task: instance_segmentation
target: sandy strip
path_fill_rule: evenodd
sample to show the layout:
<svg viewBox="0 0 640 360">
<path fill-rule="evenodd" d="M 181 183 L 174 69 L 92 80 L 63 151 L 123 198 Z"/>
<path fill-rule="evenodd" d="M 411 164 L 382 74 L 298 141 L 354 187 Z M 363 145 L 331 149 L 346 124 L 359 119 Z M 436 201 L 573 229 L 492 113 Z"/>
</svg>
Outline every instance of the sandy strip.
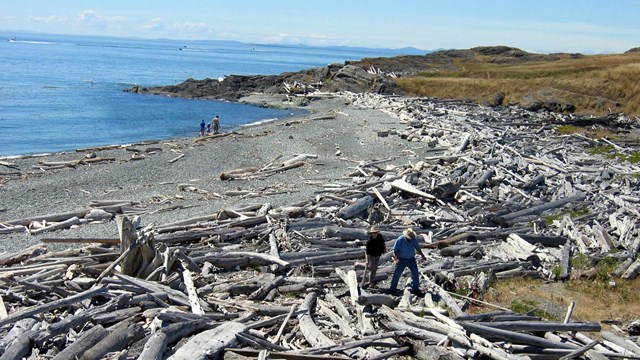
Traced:
<svg viewBox="0 0 640 360">
<path fill-rule="evenodd" d="M 392 160 L 380 163 L 381 167 L 405 164 L 417 161 L 413 155 L 420 144 L 401 140 L 396 136 L 378 137 L 377 131 L 406 128 L 398 119 L 377 110 L 355 108 L 342 97 L 312 101 L 306 108 L 311 114 L 303 117 L 244 128 L 229 136 L 197 142 L 192 139 L 177 139 L 125 148 L 106 149 L 94 152 L 97 157 L 115 157 L 115 162 L 82 165 L 44 172 L 36 168 L 42 161 L 54 162 L 83 159 L 87 152 L 72 152 L 20 159 L 7 160 L 23 172 L 22 176 L 0 176 L 0 223 L 16 219 L 88 208 L 91 200 L 125 200 L 138 202 L 146 209 L 141 221 L 144 225 L 154 223 L 158 226 L 193 217 L 212 214 L 224 208 L 234 208 L 245 205 L 270 203 L 273 207 L 286 206 L 307 200 L 328 183 L 352 183 L 351 175 L 359 161 Z M 0 253 L 13 251 L 41 243 L 42 238 L 117 238 L 117 228 L 114 220 L 99 224 L 86 224 L 73 229 L 50 232 L 34 235 L 19 233 L 0 235 Z M 241 167 L 263 167 L 277 159 L 281 162 L 299 154 L 312 154 L 318 157 L 306 159 L 304 166 L 278 173 L 265 179 L 221 181 L 219 176 L 223 172 Z M 278 193 L 266 196 L 224 196 L 227 191 L 270 191 Z M 284 104 L 281 98 L 254 96 L 243 100 L 254 103 Z M 159 152 L 149 153 L 141 160 L 131 160 L 133 149 L 142 150 L 160 148 Z M 332 110 L 338 115 L 334 119 L 308 120 Z M 3 172 L 14 171 L 6 167 L 0 167 Z M 53 250 L 64 245 L 49 245 Z"/>
</svg>

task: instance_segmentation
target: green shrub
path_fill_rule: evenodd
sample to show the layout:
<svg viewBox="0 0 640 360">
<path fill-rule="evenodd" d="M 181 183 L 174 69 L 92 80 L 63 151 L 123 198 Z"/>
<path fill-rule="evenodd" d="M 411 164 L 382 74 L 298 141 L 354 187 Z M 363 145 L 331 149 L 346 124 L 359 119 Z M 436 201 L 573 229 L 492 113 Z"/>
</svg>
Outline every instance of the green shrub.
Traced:
<svg viewBox="0 0 640 360">
<path fill-rule="evenodd" d="M 591 264 L 591 262 L 587 255 L 581 253 L 577 253 L 579 254 L 574 255 L 570 260 L 571 267 L 575 269 L 583 269 L 589 267 Z"/>
<path fill-rule="evenodd" d="M 569 215 L 572 219 L 575 218 L 589 214 L 589 211 L 587 207 L 580 209 L 567 212 L 564 212 L 557 214 L 544 217 L 545 221 L 547 225 L 552 225 L 554 221 L 559 220 L 561 220 L 565 215 Z"/>
<path fill-rule="evenodd" d="M 611 279 L 610 274 L 621 264 L 622 260 L 612 257 L 606 257 L 599 261 L 596 265 L 596 276 L 598 280 L 604 282 L 608 283 Z"/>
<path fill-rule="evenodd" d="M 610 145 L 605 145 L 607 146 L 599 146 L 591 147 L 587 148 L 587 152 L 594 155 L 603 155 L 611 158 L 611 157 L 615 156 L 614 146 Z M 611 153 L 613 152 L 614 154 Z"/>
<path fill-rule="evenodd" d="M 510 307 L 513 312 L 520 314 L 524 314 L 533 313 L 534 316 L 545 319 L 551 319 L 555 318 L 553 315 L 545 311 L 546 310 L 539 309 L 536 302 L 528 300 L 521 300 L 523 301 L 513 300 Z"/>
</svg>

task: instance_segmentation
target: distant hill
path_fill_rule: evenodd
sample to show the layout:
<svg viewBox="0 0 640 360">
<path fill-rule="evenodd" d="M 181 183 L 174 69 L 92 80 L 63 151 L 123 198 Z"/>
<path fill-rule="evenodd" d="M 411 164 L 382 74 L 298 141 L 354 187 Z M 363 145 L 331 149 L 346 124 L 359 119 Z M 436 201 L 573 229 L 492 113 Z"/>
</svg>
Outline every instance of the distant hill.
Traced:
<svg viewBox="0 0 640 360">
<path fill-rule="evenodd" d="M 322 46 L 302 44 L 267 44 L 270 46 L 297 48 L 319 48 L 339 51 L 348 52 L 357 52 L 370 53 L 378 55 L 388 56 L 411 55 L 424 55 L 434 51 L 432 50 L 424 50 L 413 47 L 393 48 L 378 48 L 366 47 L 344 46 L 331 45 L 327 46 Z M 262 44 L 250 44 L 258 46 Z"/>
<path fill-rule="evenodd" d="M 497 64 L 514 64 L 532 62 L 547 62 L 571 58 L 580 58 L 584 56 L 580 54 L 541 54 L 529 53 L 514 47 L 500 46 L 486 46 L 469 49 L 457 50 L 459 49 L 434 51 L 421 55 L 410 55 L 391 58 L 368 58 L 348 63 L 368 68 L 373 67 L 388 72 L 393 72 L 397 74 L 412 75 L 424 71 L 439 71 L 446 70 L 455 71 L 460 69 L 460 64 L 480 64 L 484 63 Z"/>
<path fill-rule="evenodd" d="M 391 55 L 424 55 L 434 51 L 426 50 L 422 50 L 414 47 L 392 48 L 376 48 L 358 47 L 336 46 L 328 46 L 327 49 L 334 49 L 344 51 L 350 51 L 367 52 L 369 51 Z"/>
</svg>

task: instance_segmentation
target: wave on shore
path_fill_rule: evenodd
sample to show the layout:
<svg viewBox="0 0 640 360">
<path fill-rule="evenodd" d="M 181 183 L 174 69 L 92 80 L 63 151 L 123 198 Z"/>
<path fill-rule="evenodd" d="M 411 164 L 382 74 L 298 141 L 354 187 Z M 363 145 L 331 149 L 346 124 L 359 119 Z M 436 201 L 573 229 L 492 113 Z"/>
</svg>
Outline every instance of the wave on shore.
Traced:
<svg viewBox="0 0 640 360">
<path fill-rule="evenodd" d="M 270 119 L 266 119 L 250 123 L 241 125 L 238 127 L 243 128 L 248 128 L 266 124 L 274 122 L 280 120 L 280 118 L 268 118 Z"/>
</svg>

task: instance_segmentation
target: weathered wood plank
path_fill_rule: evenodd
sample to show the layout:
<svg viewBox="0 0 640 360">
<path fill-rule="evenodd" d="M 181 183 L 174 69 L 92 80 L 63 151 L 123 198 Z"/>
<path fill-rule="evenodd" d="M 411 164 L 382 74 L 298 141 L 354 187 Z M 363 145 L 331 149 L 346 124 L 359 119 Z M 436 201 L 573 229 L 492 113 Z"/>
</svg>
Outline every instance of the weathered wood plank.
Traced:
<svg viewBox="0 0 640 360">
<path fill-rule="evenodd" d="M 98 286 L 85 291 L 81 293 L 40 305 L 25 309 L 16 313 L 10 315 L 4 319 L 0 319 L 0 327 L 2 327 L 22 319 L 38 315 L 50 310 L 69 306 L 82 301 L 96 296 L 100 296 L 104 294 L 107 288 L 103 286 Z"/>
<path fill-rule="evenodd" d="M 302 314 L 298 318 L 300 329 L 306 340 L 314 347 L 332 346 L 336 344 L 324 334 L 323 334 L 315 323 L 310 312 L 315 308 L 317 295 L 314 291 L 306 295 L 303 305 L 301 307 Z"/>
<path fill-rule="evenodd" d="M 144 330 L 140 324 L 128 321 L 123 321 L 111 328 L 109 334 L 83 353 L 79 358 L 79 360 L 88 360 L 99 359 L 108 353 L 122 350 L 127 348 L 132 343 L 143 338 L 144 336 Z"/>
<path fill-rule="evenodd" d="M 246 325 L 236 322 L 227 322 L 213 329 L 204 331 L 194 336 L 190 339 L 171 356 L 167 360 L 203 360 L 217 357 L 224 349 L 232 346 L 237 342 L 236 335 L 247 330 Z"/>
<path fill-rule="evenodd" d="M 100 325 L 96 325 L 82 334 L 79 338 L 54 357 L 52 360 L 76 360 L 86 351 L 91 348 L 101 340 L 107 336 L 110 333 Z"/>
</svg>

